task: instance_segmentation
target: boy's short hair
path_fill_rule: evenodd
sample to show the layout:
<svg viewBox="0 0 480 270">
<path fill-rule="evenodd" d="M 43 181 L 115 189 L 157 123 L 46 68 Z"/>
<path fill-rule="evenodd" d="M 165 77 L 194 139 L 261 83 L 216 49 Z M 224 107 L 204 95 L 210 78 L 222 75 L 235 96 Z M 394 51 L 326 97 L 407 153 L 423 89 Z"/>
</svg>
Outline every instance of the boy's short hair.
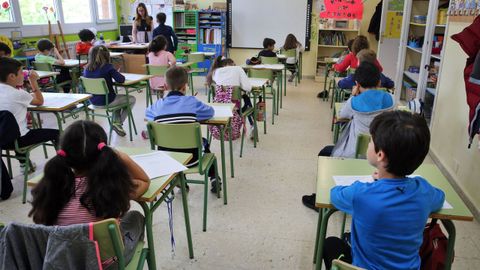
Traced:
<svg viewBox="0 0 480 270">
<path fill-rule="evenodd" d="M 364 62 L 375 63 L 376 61 L 376 52 L 370 49 L 364 49 L 360 51 L 359 51 L 356 56 L 359 62 L 360 63 Z"/>
<path fill-rule="evenodd" d="M 37 43 L 37 48 L 40 52 L 44 52 L 46 50 L 50 51 L 50 50 L 54 48 L 54 46 L 52 42 L 50 40 L 46 39 L 40 39 Z"/>
<path fill-rule="evenodd" d="M 352 46 L 352 51 L 355 55 L 359 52 L 364 49 L 369 49 L 369 44 L 368 40 L 365 36 L 361 35 L 360 35 L 355 38 L 353 43 Z"/>
<path fill-rule="evenodd" d="M 354 40 L 355 39 L 350 39 L 349 41 L 348 39 L 347 46 L 349 51 L 351 52 L 352 51 L 352 47 Z"/>
<path fill-rule="evenodd" d="M 17 74 L 17 73 L 22 67 L 22 63 L 12 58 L 4 57 L 0 57 L 0 67 L 1 65 L 0 72 L 0 82 L 6 83 L 8 75 L 13 74 Z"/>
<path fill-rule="evenodd" d="M 375 88 L 377 87 L 380 80 L 380 72 L 378 68 L 375 64 L 367 62 L 362 62 L 357 68 L 354 75 L 354 79 L 361 87 L 366 88 Z"/>
<path fill-rule="evenodd" d="M 166 82 L 171 89 L 170 90 L 174 91 L 178 91 L 184 86 L 188 83 L 188 74 L 185 68 L 177 66 L 171 66 L 167 71 L 165 77 L 166 75 Z"/>
<path fill-rule="evenodd" d="M 165 24 L 166 20 L 166 14 L 162 12 L 160 14 L 159 12 L 156 16 L 156 18 L 159 24 Z"/>
<path fill-rule="evenodd" d="M 270 38 L 265 38 L 263 42 L 263 48 L 266 49 L 271 46 L 274 46 L 276 44 L 275 40 L 274 40 Z"/>
<path fill-rule="evenodd" d="M 82 29 L 78 34 L 79 37 L 82 42 L 89 42 L 95 39 L 95 35 L 91 30 L 87 29 Z"/>
<path fill-rule="evenodd" d="M 422 163 L 429 151 L 430 137 L 430 131 L 424 118 L 419 115 L 404 111 L 393 111 L 385 112 L 375 117 L 370 126 L 370 131 L 375 147 L 376 152 L 381 150 L 385 153 L 388 163 L 386 167 L 387 172 L 391 173 L 397 176 L 404 176 L 412 174 Z"/>
<path fill-rule="evenodd" d="M 0 51 L 3 51 L 6 55 L 10 55 L 12 52 L 9 46 L 6 44 L 2 42 L 0 42 Z"/>
</svg>

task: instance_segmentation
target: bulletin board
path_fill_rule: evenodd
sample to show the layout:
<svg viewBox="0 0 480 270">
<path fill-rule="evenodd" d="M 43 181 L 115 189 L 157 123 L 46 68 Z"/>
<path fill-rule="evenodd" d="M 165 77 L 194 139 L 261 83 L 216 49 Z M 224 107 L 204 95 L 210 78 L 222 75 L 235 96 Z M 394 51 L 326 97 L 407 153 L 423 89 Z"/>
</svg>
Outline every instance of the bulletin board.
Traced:
<svg viewBox="0 0 480 270">
<path fill-rule="evenodd" d="M 363 16 L 363 0 L 320 0 L 321 4 L 324 9 L 320 11 L 320 18 L 331 19 L 352 19 L 361 20 Z"/>
</svg>

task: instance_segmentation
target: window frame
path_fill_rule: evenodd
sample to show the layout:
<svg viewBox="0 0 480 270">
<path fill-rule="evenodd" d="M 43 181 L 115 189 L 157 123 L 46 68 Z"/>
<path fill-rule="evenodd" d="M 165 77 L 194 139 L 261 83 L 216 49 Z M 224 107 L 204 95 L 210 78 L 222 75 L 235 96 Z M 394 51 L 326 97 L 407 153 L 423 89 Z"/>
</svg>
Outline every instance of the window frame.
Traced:
<svg viewBox="0 0 480 270">
<path fill-rule="evenodd" d="M 91 23 L 65 23 L 62 2 L 57 0 L 57 18 L 61 23 L 63 34 L 77 34 L 80 29 L 95 27 L 99 31 L 118 30 L 117 13 L 115 0 L 110 0 L 112 5 L 112 12 L 113 20 L 106 20 L 98 21 L 97 10 L 97 0 L 90 0 L 91 14 Z M 10 31 L 21 31 L 24 38 L 29 37 L 48 36 L 48 24 L 24 25 L 21 15 L 20 9 L 19 0 L 10 0 L 13 11 L 13 15 L 14 23 L 0 23 L 0 34 L 10 36 Z M 56 21 L 52 23 L 52 32 L 55 34 L 60 34 Z"/>
<path fill-rule="evenodd" d="M 116 5 L 115 0 L 108 0 L 110 3 L 111 10 L 110 11 L 112 15 L 112 18 L 110 19 L 100 19 L 99 16 L 100 13 L 98 9 L 98 2 L 103 0 L 94 0 L 93 2 L 95 6 L 93 10 L 95 10 L 95 20 L 97 24 L 104 24 L 116 22 L 116 16 L 117 18 L 116 9 Z"/>
</svg>

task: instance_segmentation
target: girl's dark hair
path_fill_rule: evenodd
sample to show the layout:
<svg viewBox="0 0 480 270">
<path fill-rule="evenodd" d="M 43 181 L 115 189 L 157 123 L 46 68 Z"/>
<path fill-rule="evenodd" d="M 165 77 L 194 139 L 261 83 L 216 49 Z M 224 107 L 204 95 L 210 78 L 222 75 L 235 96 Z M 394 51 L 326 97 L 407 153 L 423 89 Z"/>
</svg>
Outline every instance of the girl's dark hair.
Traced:
<svg viewBox="0 0 480 270">
<path fill-rule="evenodd" d="M 138 10 L 141 6 L 145 11 L 145 15 L 144 15 L 146 22 L 147 26 L 147 30 L 149 31 L 152 30 L 148 28 L 150 27 L 152 21 L 152 17 L 148 15 L 148 11 L 145 4 L 143 3 L 139 3 L 136 9 L 136 13 L 135 20 L 136 25 L 139 26 L 143 17 L 139 14 Z"/>
<path fill-rule="evenodd" d="M 91 30 L 87 29 L 82 29 L 78 34 L 79 37 L 82 42 L 89 42 L 95 39 L 95 35 Z"/>
<path fill-rule="evenodd" d="M 430 139 L 430 131 L 426 122 L 422 116 L 408 112 L 398 110 L 383 113 L 375 117 L 370 125 L 370 131 L 375 147 L 375 152 L 383 151 L 387 159 L 388 163 L 386 167 L 387 172 L 391 173 L 397 176 L 405 176 L 413 173 L 423 162 L 429 151 Z"/>
<path fill-rule="evenodd" d="M 40 52 L 44 52 L 46 50 L 50 50 L 54 48 L 54 46 L 52 42 L 50 40 L 46 39 L 40 39 L 37 43 L 37 48 Z"/>
<path fill-rule="evenodd" d="M 89 51 L 88 56 L 88 63 L 86 67 L 87 71 L 94 71 L 103 66 L 110 63 L 110 53 L 107 48 L 103 45 L 93 46 Z"/>
<path fill-rule="evenodd" d="M 299 45 L 301 45 L 293 34 L 289 33 L 291 34 L 288 34 L 285 40 L 283 47 L 284 50 L 296 49 Z"/>
<path fill-rule="evenodd" d="M 369 49 L 369 44 L 368 40 L 365 36 L 361 35 L 360 35 L 355 38 L 353 43 L 352 46 L 352 51 L 355 55 L 360 51 L 364 49 Z"/>
<path fill-rule="evenodd" d="M 35 223 L 47 225 L 54 225 L 60 212 L 71 199 L 75 192 L 75 173 L 87 177 L 87 183 L 86 191 L 80 198 L 80 204 L 100 218 L 118 218 L 128 211 L 130 204 L 130 195 L 134 190 L 135 186 L 124 164 L 112 148 L 106 146 L 99 150 L 97 144 L 107 141 L 107 135 L 101 126 L 91 121 L 79 120 L 70 125 L 65 131 L 60 140 L 60 147 L 66 153 L 65 157 L 57 155 L 47 162 L 44 171 L 44 176 L 38 184 L 32 191 L 32 208 L 29 213 Z"/>
<path fill-rule="evenodd" d="M 160 13 L 159 13 L 156 15 L 157 21 L 160 25 L 164 25 L 166 21 L 166 14 L 162 12 Z"/>
<path fill-rule="evenodd" d="M 149 47 L 149 51 L 152 52 L 157 56 L 157 53 L 161 51 L 166 49 L 167 43 L 167 39 L 162 35 L 158 35 L 160 36 L 157 36 L 150 42 Z"/>
</svg>

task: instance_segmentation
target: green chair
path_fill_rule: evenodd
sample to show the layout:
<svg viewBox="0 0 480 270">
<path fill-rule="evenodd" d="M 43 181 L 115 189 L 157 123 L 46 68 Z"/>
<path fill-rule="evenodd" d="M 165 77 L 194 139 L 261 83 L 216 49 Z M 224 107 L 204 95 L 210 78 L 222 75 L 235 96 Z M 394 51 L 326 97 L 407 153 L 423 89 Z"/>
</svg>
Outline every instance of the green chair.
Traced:
<svg viewBox="0 0 480 270">
<path fill-rule="evenodd" d="M 33 65 L 35 70 L 42 71 L 54 72 L 55 70 L 51 64 L 47 63 L 39 63 L 35 61 L 34 60 Z M 53 88 L 58 92 L 59 92 L 59 88 L 66 85 L 71 85 L 72 87 L 73 81 L 71 80 L 66 81 L 59 83 L 57 83 L 57 81 L 56 77 L 54 77 L 53 82 Z M 47 84 L 48 85 L 42 85 L 41 89 L 42 88 L 50 88 L 51 86 Z"/>
<path fill-rule="evenodd" d="M 279 62 L 278 58 L 276 57 L 269 57 L 261 56 L 260 59 L 262 64 L 278 64 Z"/>
<path fill-rule="evenodd" d="M 192 95 L 194 95 L 195 91 L 194 90 L 193 79 L 193 75 L 196 75 L 200 73 L 205 73 L 209 71 L 205 68 L 191 68 L 188 70 L 189 76 L 189 86 L 191 90 Z M 189 53 L 191 54 L 187 54 L 187 62 L 192 64 L 193 65 L 200 63 L 205 61 L 205 55 L 202 53 Z"/>
<path fill-rule="evenodd" d="M 215 154 L 211 153 L 203 153 L 201 128 L 199 123 L 177 124 L 169 124 L 153 122 L 148 122 L 147 126 L 152 150 L 155 150 L 155 146 L 170 149 L 187 150 L 194 149 L 198 149 L 198 164 L 183 172 L 185 175 L 192 174 L 199 174 L 205 177 L 203 180 L 187 180 L 186 183 L 199 184 L 204 184 L 204 198 L 203 221 L 203 231 L 206 231 L 207 219 L 208 183 L 209 185 L 208 172 L 213 164 L 215 171 L 215 178 L 219 180 L 218 173 L 217 160 Z M 223 179 L 224 204 L 227 204 L 227 183 L 226 179 Z M 220 198 L 220 181 L 217 181 L 217 197 Z"/>
<path fill-rule="evenodd" d="M 149 253 L 149 249 L 144 247 L 144 241 L 139 241 L 135 249 L 134 255 L 128 265 L 126 264 L 124 256 L 124 245 L 117 219 L 110 218 L 102 221 L 96 222 L 93 225 L 93 230 L 94 240 L 98 242 L 100 256 L 102 261 L 115 257 L 118 265 L 117 269 L 121 270 L 126 269 L 137 269 L 139 270 L 144 268 L 144 264 Z"/>
<path fill-rule="evenodd" d="M 162 66 L 156 65 L 147 64 L 146 66 L 147 74 L 150 75 L 154 75 L 160 77 L 165 77 L 166 72 L 170 66 L 166 65 Z M 147 107 L 152 104 L 153 104 L 152 95 L 152 91 L 156 92 L 157 100 L 160 98 L 163 98 L 163 93 L 164 95 L 165 87 L 164 89 L 163 87 L 159 89 L 155 89 L 151 88 L 151 91 L 147 91 Z"/>
<path fill-rule="evenodd" d="M 332 265 L 331 270 L 365 270 L 365 269 L 354 266 L 350 264 L 337 259 L 336 259 L 332 261 Z"/>
<path fill-rule="evenodd" d="M 366 159 L 367 152 L 369 141 L 370 143 L 370 138 L 371 138 L 369 134 L 358 134 L 356 144 L 355 158 L 358 159 Z"/>
<path fill-rule="evenodd" d="M 296 87 L 299 82 L 300 84 L 300 78 L 299 65 L 297 57 L 297 49 L 291 49 L 287 50 L 283 50 L 280 52 L 288 58 L 295 58 L 295 64 L 287 64 L 290 65 L 294 65 L 295 73 L 294 79 L 295 81 L 295 85 Z"/>
<path fill-rule="evenodd" d="M 273 86 L 274 76 L 273 70 L 269 69 L 262 69 L 250 68 L 248 71 L 248 76 L 254 78 L 261 78 L 268 79 L 270 83 L 267 87 L 267 89 L 270 89 L 269 93 L 272 97 L 263 97 L 266 98 L 272 99 L 272 126 L 274 123 L 274 115 L 279 113 L 276 110 L 276 94 L 275 90 Z"/>
<path fill-rule="evenodd" d="M 110 127 L 109 130 L 109 135 L 108 142 L 110 142 L 113 129 L 113 117 L 112 113 L 122 109 L 128 109 L 128 121 L 129 127 L 130 141 L 133 141 L 132 134 L 132 124 L 135 134 L 137 134 L 137 132 L 131 108 L 129 102 L 122 104 L 113 106 L 109 104 L 107 97 L 105 106 L 97 106 L 93 105 L 93 104 L 89 106 L 89 115 L 91 115 L 93 121 L 95 116 L 107 118 Z M 82 77 L 80 77 L 80 81 L 86 93 L 94 95 L 101 95 L 108 96 L 109 90 L 106 83 L 105 79 L 101 78 L 94 78 L 96 79 Z M 106 113 L 105 114 L 95 113 L 95 109 L 104 109 Z"/>
<path fill-rule="evenodd" d="M 7 167 L 10 175 L 13 179 L 13 176 L 11 162 L 12 158 L 23 161 L 25 165 L 23 175 L 24 173 L 24 184 L 22 196 L 22 203 L 24 204 L 26 203 L 27 185 L 28 177 L 30 169 L 30 153 L 36 148 L 41 146 L 45 147 L 47 145 L 55 147 L 53 144 L 47 143 L 41 143 L 27 146 L 23 147 L 19 147 L 17 139 L 14 143 L 14 149 L 4 149 L 6 154 L 2 154 L 1 157 L 7 157 Z M 9 151 L 13 150 L 17 153 L 24 155 L 22 156 L 15 155 Z M 45 150 L 45 157 L 47 158 L 46 151 Z"/>
</svg>

